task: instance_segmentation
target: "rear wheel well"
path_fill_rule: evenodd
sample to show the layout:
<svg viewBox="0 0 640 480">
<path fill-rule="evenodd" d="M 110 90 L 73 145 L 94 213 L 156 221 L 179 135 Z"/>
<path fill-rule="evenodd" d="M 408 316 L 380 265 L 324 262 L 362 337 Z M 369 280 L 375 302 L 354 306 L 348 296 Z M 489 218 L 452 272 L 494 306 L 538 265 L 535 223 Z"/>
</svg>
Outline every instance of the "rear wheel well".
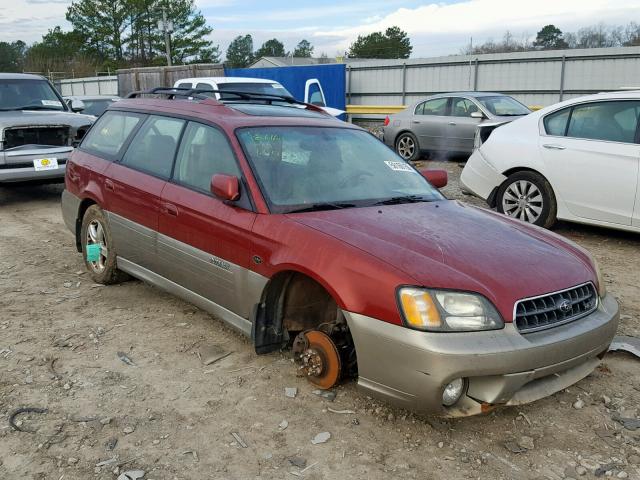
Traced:
<svg viewBox="0 0 640 480">
<path fill-rule="evenodd" d="M 394 144 L 394 149 L 396 148 L 398 140 L 402 134 L 408 133 L 414 136 L 415 137 L 417 142 L 418 148 L 420 148 L 419 143 L 419 142 L 416 135 L 410 130 L 409 129 L 405 129 L 399 132 L 398 132 L 394 139 L 393 146 Z"/>
<path fill-rule="evenodd" d="M 80 235 L 82 223 L 86 210 L 92 205 L 97 203 L 91 199 L 83 199 L 79 206 L 75 224 L 75 231 L 76 247 L 78 252 L 82 252 L 82 247 Z"/>
<path fill-rule="evenodd" d="M 535 173 L 544 177 L 541 173 L 534 169 L 529 168 L 525 167 L 514 167 L 502 173 L 504 176 L 508 177 L 513 174 L 524 171 L 527 171 Z"/>
</svg>

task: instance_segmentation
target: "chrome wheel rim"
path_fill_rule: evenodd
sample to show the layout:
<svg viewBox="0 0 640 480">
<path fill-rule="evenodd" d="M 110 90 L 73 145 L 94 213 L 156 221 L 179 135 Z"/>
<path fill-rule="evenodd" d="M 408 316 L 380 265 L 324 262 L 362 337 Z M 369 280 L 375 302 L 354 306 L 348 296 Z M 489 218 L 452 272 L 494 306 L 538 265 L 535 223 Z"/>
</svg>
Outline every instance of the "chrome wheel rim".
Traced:
<svg viewBox="0 0 640 480">
<path fill-rule="evenodd" d="M 404 136 L 398 141 L 397 150 L 398 154 L 405 159 L 408 159 L 412 157 L 415 151 L 415 143 L 410 136 Z"/>
<path fill-rule="evenodd" d="M 101 273 L 105 270 L 108 253 L 108 248 L 103 225 L 97 220 L 92 220 L 88 225 L 86 237 L 86 245 L 96 244 L 100 244 L 100 254 L 98 260 L 87 262 L 95 273 Z"/>
<path fill-rule="evenodd" d="M 544 202 L 542 194 L 539 188 L 534 184 L 526 180 L 519 180 L 510 184 L 505 191 L 502 200 L 502 204 L 503 212 L 507 215 L 524 221 L 530 223 L 534 223 L 540 218 L 544 206 Z"/>
</svg>

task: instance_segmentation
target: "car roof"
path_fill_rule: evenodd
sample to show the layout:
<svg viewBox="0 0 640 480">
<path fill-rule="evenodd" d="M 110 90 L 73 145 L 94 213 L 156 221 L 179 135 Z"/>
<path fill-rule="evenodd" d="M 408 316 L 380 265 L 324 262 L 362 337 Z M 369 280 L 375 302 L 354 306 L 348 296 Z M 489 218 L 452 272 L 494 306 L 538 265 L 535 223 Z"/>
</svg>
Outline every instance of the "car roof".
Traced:
<svg viewBox="0 0 640 480">
<path fill-rule="evenodd" d="M 43 80 L 46 78 L 42 76 L 34 74 L 16 73 L 0 73 L 0 80 L 14 80 L 18 79 L 31 80 Z"/>
<path fill-rule="evenodd" d="M 623 90 L 625 91 L 601 92 L 596 94 L 574 97 L 573 98 L 549 105 L 533 113 L 538 117 L 546 115 L 548 113 L 577 104 L 581 103 L 606 100 L 640 100 L 640 90 Z"/>
<path fill-rule="evenodd" d="M 187 82 L 194 83 L 210 81 L 218 84 L 229 83 L 246 83 L 267 84 L 280 83 L 274 80 L 260 78 L 242 77 L 196 77 L 194 78 L 187 78 L 181 79 L 175 82 L 175 84 L 182 82 Z"/>
<path fill-rule="evenodd" d="M 325 113 L 289 105 L 282 105 L 241 102 L 226 104 L 211 98 L 203 100 L 183 100 L 151 98 L 127 98 L 111 104 L 107 110 L 122 110 L 153 114 L 185 116 L 214 122 L 232 129 L 245 126 L 275 126 L 280 125 L 321 126 L 356 129 L 361 130 L 361 128 L 351 124 L 343 122 Z M 262 109 L 266 112 L 262 113 L 258 109 Z"/>
</svg>

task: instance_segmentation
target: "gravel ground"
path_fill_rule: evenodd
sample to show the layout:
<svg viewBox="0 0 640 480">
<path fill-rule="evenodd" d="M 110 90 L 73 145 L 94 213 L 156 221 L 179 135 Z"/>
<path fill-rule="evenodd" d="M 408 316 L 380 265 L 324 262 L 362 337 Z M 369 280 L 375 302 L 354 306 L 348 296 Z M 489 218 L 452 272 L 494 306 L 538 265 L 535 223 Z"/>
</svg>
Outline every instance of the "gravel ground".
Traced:
<svg viewBox="0 0 640 480">
<path fill-rule="evenodd" d="M 594 373 L 566 391 L 524 407 L 502 409 L 485 416 L 454 420 L 426 417 L 395 409 L 360 394 L 352 382 L 338 386 L 334 402 L 317 397 L 306 380 L 296 377 L 289 352 L 256 356 L 249 341 L 193 306 L 136 280 L 107 288 L 92 284 L 60 216 L 59 201 L 61 186 L 0 188 L 0 459 L 0 479 L 116 479 L 124 470 L 139 469 L 146 471 L 145 479 L 273 479 L 298 478 L 409 479 L 529 479 L 591 478 L 599 474 L 622 478 L 640 478 L 640 430 L 625 429 L 611 417 L 638 417 L 640 402 L 639 360 L 627 354 L 610 354 Z M 604 271 L 609 291 L 622 303 L 620 333 L 639 336 L 640 235 L 562 223 L 554 230 L 593 252 Z M 451 183 L 443 191 L 450 197 L 481 205 L 479 201 L 461 195 L 456 183 L 462 166 L 455 162 L 424 162 L 433 168 L 447 168 Z M 198 356 L 201 347 L 218 344 L 232 354 L 205 367 Z M 18 407 L 47 408 L 46 413 L 25 413 L 15 417 L 20 433 L 8 426 L 9 415 Z M 320 432 L 330 432 L 329 441 L 315 445 L 310 441 Z M 286 387 L 298 388 L 295 398 L 285 396 Z M 128 365 L 119 358 L 125 355 L 134 365 Z"/>
</svg>

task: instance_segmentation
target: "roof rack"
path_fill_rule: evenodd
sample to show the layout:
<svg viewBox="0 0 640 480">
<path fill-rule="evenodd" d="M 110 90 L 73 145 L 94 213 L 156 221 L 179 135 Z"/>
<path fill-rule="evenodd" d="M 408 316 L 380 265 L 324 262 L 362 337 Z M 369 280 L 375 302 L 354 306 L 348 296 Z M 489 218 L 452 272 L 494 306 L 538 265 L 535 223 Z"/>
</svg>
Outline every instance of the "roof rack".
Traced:
<svg viewBox="0 0 640 480">
<path fill-rule="evenodd" d="M 222 103 L 238 101 L 249 101 L 254 100 L 267 102 L 269 104 L 276 102 L 282 102 L 301 105 L 322 111 L 322 109 L 314 105 L 299 101 L 291 96 L 256 92 L 249 92 L 234 90 L 202 89 L 182 87 L 158 87 L 145 91 L 135 91 L 128 94 L 126 98 L 137 98 L 143 95 L 166 95 L 172 99 L 176 97 L 196 98 L 204 100 L 209 99 L 217 100 Z M 210 93 L 229 94 L 237 96 L 239 100 L 233 99 L 216 99 L 206 94 L 212 94 Z"/>
</svg>

